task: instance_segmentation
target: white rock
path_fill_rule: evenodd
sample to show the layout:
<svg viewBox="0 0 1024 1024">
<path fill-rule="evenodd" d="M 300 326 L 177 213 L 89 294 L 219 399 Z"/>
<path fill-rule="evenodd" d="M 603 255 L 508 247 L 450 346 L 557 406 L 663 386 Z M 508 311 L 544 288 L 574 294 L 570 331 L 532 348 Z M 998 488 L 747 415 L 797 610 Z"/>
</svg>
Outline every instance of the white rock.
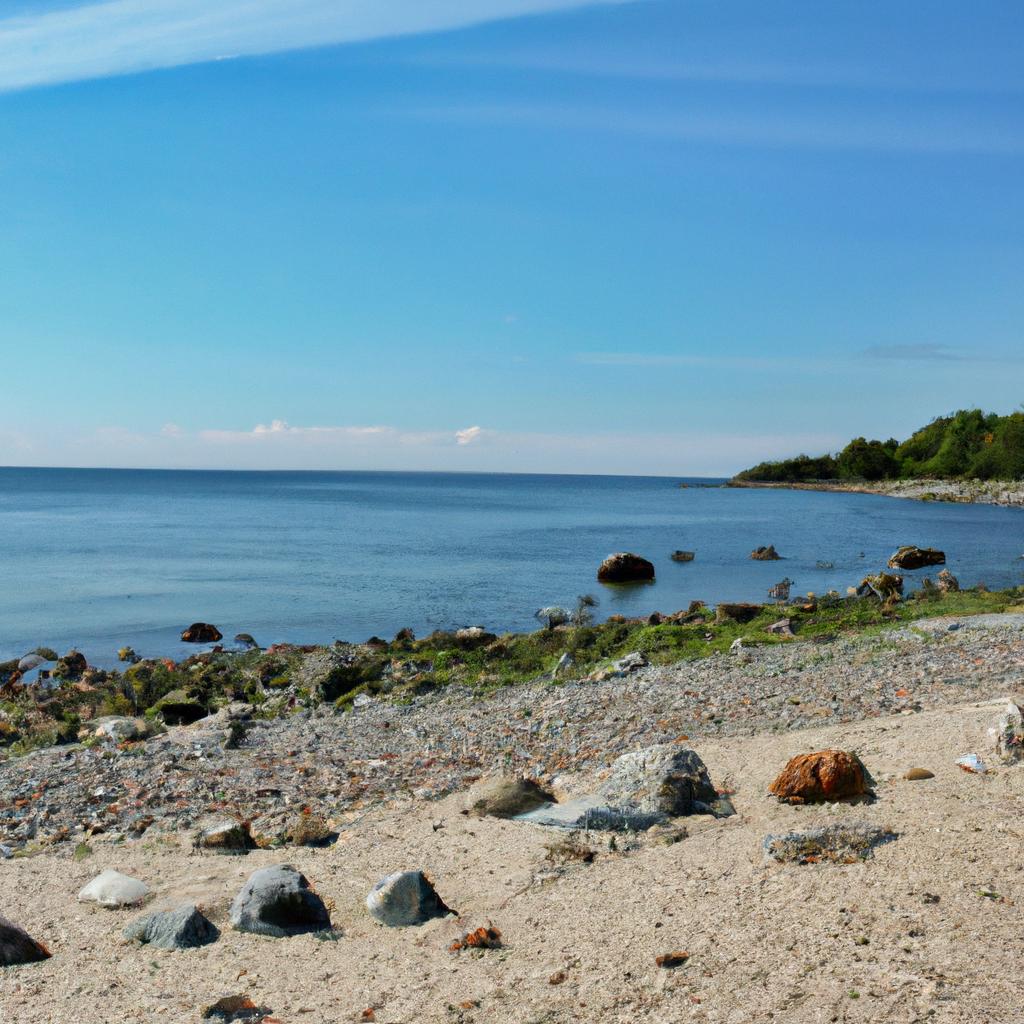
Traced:
<svg viewBox="0 0 1024 1024">
<path fill-rule="evenodd" d="M 149 893 L 149 888 L 141 881 L 114 870 L 106 870 L 96 877 L 81 890 L 78 896 L 79 901 L 94 902 L 104 907 L 113 908 L 140 904 Z"/>
</svg>

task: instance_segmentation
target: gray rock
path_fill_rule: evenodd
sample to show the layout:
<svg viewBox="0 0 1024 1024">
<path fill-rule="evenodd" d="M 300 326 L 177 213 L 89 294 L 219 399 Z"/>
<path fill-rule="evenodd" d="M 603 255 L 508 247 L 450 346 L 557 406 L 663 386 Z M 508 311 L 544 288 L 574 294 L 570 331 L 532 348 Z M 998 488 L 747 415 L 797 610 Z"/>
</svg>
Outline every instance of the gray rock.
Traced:
<svg viewBox="0 0 1024 1024">
<path fill-rule="evenodd" d="M 627 674 L 645 667 L 649 664 L 648 660 L 642 652 L 634 651 L 626 655 L 614 663 L 617 671 Z"/>
<path fill-rule="evenodd" d="M 45 947 L 30 937 L 27 932 L 0 915 L 0 966 L 13 966 L 45 960 L 51 955 Z"/>
<path fill-rule="evenodd" d="M 784 863 L 809 864 L 825 861 L 837 863 L 852 863 L 868 859 L 877 847 L 898 838 L 898 834 L 888 829 L 874 826 L 864 822 L 840 822 L 828 826 L 776 835 L 767 835 L 763 843 L 766 859 Z"/>
<path fill-rule="evenodd" d="M 108 908 L 137 905 L 143 902 L 150 892 L 148 886 L 139 880 L 113 870 L 105 870 L 79 891 L 78 900 L 85 902 L 93 902 Z"/>
<path fill-rule="evenodd" d="M 552 678 L 559 678 L 563 677 L 569 673 L 575 665 L 574 660 L 569 652 L 564 652 L 560 657 L 552 673 Z"/>
<path fill-rule="evenodd" d="M 1024 760 L 1024 698 L 1016 697 L 1008 700 L 1007 705 L 997 724 L 989 731 L 994 740 L 997 754 L 1004 763 L 1011 764 Z"/>
<path fill-rule="evenodd" d="M 155 913 L 139 919 L 123 930 L 126 938 L 165 949 L 180 949 L 195 948 L 214 942 L 219 936 L 219 930 L 193 905 L 186 905 L 173 910 Z"/>
<path fill-rule="evenodd" d="M 150 726 L 144 719 L 119 716 L 106 716 L 90 722 L 82 732 L 95 738 L 117 744 L 146 738 L 150 733 Z"/>
<path fill-rule="evenodd" d="M 432 919 L 446 916 L 453 913 L 440 898 L 431 883 L 421 871 L 405 871 L 392 874 L 379 881 L 367 896 L 366 905 L 371 916 L 382 924 L 389 927 L 402 927 L 420 925 Z"/>
<path fill-rule="evenodd" d="M 228 854 L 244 854 L 255 846 L 248 825 L 233 819 L 223 819 L 212 823 L 204 827 L 193 837 L 193 848 Z"/>
<path fill-rule="evenodd" d="M 538 808 L 553 800 L 552 796 L 541 788 L 535 781 L 523 777 L 509 776 L 499 776 L 481 781 L 470 790 L 468 810 L 471 815 L 481 817 L 511 818 Z"/>
<path fill-rule="evenodd" d="M 284 937 L 329 929 L 331 925 L 329 914 L 321 898 L 311 889 L 305 876 L 291 865 L 274 865 L 256 871 L 250 877 L 231 905 L 229 919 L 232 926 L 241 931 L 277 937 Z"/>
</svg>

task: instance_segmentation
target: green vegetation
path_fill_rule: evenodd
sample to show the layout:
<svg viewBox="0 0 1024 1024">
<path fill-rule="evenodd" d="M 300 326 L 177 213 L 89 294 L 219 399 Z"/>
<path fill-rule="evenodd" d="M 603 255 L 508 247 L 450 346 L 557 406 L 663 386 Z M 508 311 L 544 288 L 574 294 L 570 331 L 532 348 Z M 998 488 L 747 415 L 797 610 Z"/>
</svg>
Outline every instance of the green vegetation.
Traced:
<svg viewBox="0 0 1024 1024">
<path fill-rule="evenodd" d="M 1024 587 L 991 593 L 983 588 L 945 593 L 935 586 L 920 589 L 903 601 L 882 603 L 874 597 L 842 597 L 835 593 L 796 599 L 795 603 L 765 605 L 750 623 L 718 622 L 714 610 L 699 606 L 673 616 L 626 620 L 618 616 L 597 625 L 581 615 L 577 621 L 528 633 L 503 635 L 436 632 L 418 641 L 405 631 L 395 641 L 313 647 L 281 645 L 267 651 L 202 653 L 181 662 L 143 661 L 120 672 L 88 669 L 82 680 L 59 683 L 41 702 L 35 689 L 11 685 L 0 670 L 0 754 L 19 755 L 41 746 L 77 741 L 96 742 L 80 726 L 106 713 L 141 715 L 157 722 L 187 721 L 237 700 L 250 704 L 254 716 L 273 717 L 329 702 L 344 712 L 362 693 L 405 702 L 422 693 L 458 684 L 480 693 L 539 679 L 560 686 L 552 671 L 565 652 L 574 660 L 573 678 L 600 672 L 627 653 L 640 650 L 654 664 L 697 659 L 728 651 L 738 637 L 747 645 L 786 644 L 793 640 L 767 632 L 770 625 L 786 616 L 798 638 L 807 639 L 869 633 L 928 616 L 1024 610 Z M 244 732 L 230 737 L 233 744 L 244 742 Z"/>
<path fill-rule="evenodd" d="M 893 439 L 882 441 L 856 438 L 837 454 L 813 458 L 803 455 L 791 459 L 762 463 L 736 475 L 738 482 L 774 482 L 789 483 L 840 480 L 861 480 L 872 481 L 913 478 L 1011 480 L 1024 478 L 1024 411 L 1002 416 L 975 409 L 960 411 L 934 420 L 901 443 Z"/>
</svg>

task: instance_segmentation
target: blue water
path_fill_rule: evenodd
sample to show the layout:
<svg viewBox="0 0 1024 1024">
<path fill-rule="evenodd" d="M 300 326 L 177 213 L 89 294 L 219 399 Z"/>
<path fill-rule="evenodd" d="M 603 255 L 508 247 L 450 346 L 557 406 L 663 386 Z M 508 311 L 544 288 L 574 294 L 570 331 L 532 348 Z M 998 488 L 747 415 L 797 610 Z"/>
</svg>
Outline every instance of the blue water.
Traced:
<svg viewBox="0 0 1024 1024">
<path fill-rule="evenodd" d="M 195 619 L 216 623 L 228 638 L 243 630 L 262 643 L 361 640 L 410 626 L 418 633 L 479 623 L 497 631 L 535 628 L 533 613 L 541 604 L 571 604 L 579 593 L 598 596 L 598 616 L 684 609 L 691 600 L 765 600 L 768 587 L 788 575 L 801 591 L 844 590 L 883 565 L 897 545 L 911 543 L 946 549 L 950 568 L 966 585 L 982 580 L 992 588 L 1024 583 L 1024 513 L 1014 509 L 910 502 L 866 495 L 689 487 L 667 478 L 379 473 L 277 473 L 102 470 L 0 469 L 0 658 L 11 658 L 43 643 L 62 651 L 76 645 L 96 664 L 111 664 L 117 648 L 128 643 L 145 656 L 183 654 L 179 631 Z M 626 589 L 596 584 L 595 570 L 605 555 L 618 550 L 636 551 L 656 563 L 657 583 Z M 751 548 L 772 542 L 786 560 L 770 564 L 750 561 Z M 697 551 L 694 563 L 674 564 L 668 556 L 676 547 Z M 815 569 L 817 559 L 834 562 L 833 571 Z"/>
</svg>

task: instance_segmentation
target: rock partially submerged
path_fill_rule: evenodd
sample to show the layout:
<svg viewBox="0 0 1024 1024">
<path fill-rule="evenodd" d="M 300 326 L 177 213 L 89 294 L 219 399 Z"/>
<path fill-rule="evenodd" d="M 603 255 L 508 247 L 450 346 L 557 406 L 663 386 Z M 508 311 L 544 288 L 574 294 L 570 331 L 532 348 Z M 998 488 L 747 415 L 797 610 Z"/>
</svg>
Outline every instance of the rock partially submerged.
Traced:
<svg viewBox="0 0 1024 1024">
<path fill-rule="evenodd" d="M 139 919 L 124 929 L 125 938 L 164 949 L 185 949 L 201 947 L 217 940 L 220 931 L 193 905 L 185 905 L 173 910 L 158 912 Z"/>
<path fill-rule="evenodd" d="M 886 828 L 879 827 L 863 822 L 839 822 L 827 826 L 775 835 L 766 836 L 763 844 L 766 858 L 782 863 L 793 863 L 803 865 L 824 862 L 849 864 L 868 859 L 877 847 L 898 838 L 898 834 Z"/>
<path fill-rule="evenodd" d="M 202 644 L 219 642 L 223 638 L 222 634 L 216 626 L 208 623 L 196 622 L 187 627 L 181 634 L 181 641 L 188 643 Z"/>
<path fill-rule="evenodd" d="M 291 865 L 273 865 L 256 871 L 250 877 L 231 905 L 229 916 L 230 923 L 236 930 L 276 937 L 286 937 L 329 929 L 331 925 L 329 913 L 322 900 L 310 886 L 304 875 Z"/>
<path fill-rule="evenodd" d="M 522 776 L 499 776 L 479 782 L 471 789 L 468 813 L 476 817 L 512 818 L 531 811 L 553 801 L 552 795 L 544 790 L 536 781 Z"/>
<path fill-rule="evenodd" d="M 912 570 L 946 563 L 946 557 L 944 552 L 933 548 L 920 548 L 916 546 L 902 546 L 891 556 L 887 563 L 889 568 L 905 570 Z"/>
<path fill-rule="evenodd" d="M 837 749 L 828 749 L 793 757 L 769 788 L 769 792 L 781 801 L 791 803 L 809 803 L 831 801 L 869 795 L 871 779 L 864 765 L 855 754 Z"/>
<path fill-rule="evenodd" d="M 605 583 L 621 583 L 654 581 L 655 575 L 654 565 L 649 561 L 635 554 L 627 552 L 620 552 L 608 556 L 601 564 L 597 573 L 597 581 Z"/>
<path fill-rule="evenodd" d="M 27 932 L 4 917 L 0 916 L 0 966 L 6 967 L 47 960 L 51 955 L 46 947 L 29 936 Z"/>
<path fill-rule="evenodd" d="M 646 830 L 673 817 L 694 814 L 712 814 L 719 816 L 733 813 L 728 801 L 720 798 L 713 785 L 706 767 L 694 750 L 674 744 L 660 744 L 624 755 L 615 761 L 608 777 L 592 794 L 570 801 L 548 805 L 520 816 L 519 820 L 556 827 L 610 830 Z"/>
<path fill-rule="evenodd" d="M 440 898 L 429 879 L 420 870 L 393 873 L 383 878 L 373 887 L 366 900 L 367 909 L 373 918 L 387 927 L 406 927 L 419 925 L 436 918 L 445 917 L 454 913 Z"/>
<path fill-rule="evenodd" d="M 782 559 L 773 545 L 767 546 L 760 546 L 750 553 L 750 558 L 754 560 L 769 561 Z"/>
<path fill-rule="evenodd" d="M 114 870 L 105 870 L 79 891 L 78 900 L 84 902 L 94 902 L 103 907 L 114 908 L 139 905 L 145 900 L 149 893 L 149 887 L 141 881 Z"/>
</svg>

